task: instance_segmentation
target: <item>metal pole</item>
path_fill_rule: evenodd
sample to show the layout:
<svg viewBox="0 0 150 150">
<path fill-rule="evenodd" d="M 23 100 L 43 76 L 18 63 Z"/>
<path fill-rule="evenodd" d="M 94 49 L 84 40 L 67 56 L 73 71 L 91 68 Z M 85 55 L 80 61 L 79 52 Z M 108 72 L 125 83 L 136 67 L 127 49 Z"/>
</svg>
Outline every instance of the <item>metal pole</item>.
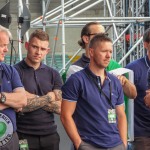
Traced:
<svg viewBox="0 0 150 150">
<path fill-rule="evenodd" d="M 45 0 L 42 0 L 42 13 L 43 15 L 46 11 L 45 10 L 45 4 L 46 6 Z M 43 21 L 42 19 L 42 23 L 43 31 L 47 30 L 46 29 L 46 25 Z M 46 64 L 46 55 L 44 59 L 44 64 Z"/>
<path fill-rule="evenodd" d="M 72 57 L 65 65 L 65 69 L 69 64 L 75 57 L 82 49 L 81 47 L 79 50 L 78 48 L 78 50 Z M 62 73 L 63 69 L 62 69 L 58 72 L 61 73 Z"/>
<path fill-rule="evenodd" d="M 106 1 L 110 15 L 112 17 L 113 17 L 110 6 L 109 0 L 106 0 Z M 118 36 L 116 26 L 113 22 L 114 31 L 117 38 Z"/>
<path fill-rule="evenodd" d="M 28 31 L 24 34 L 26 34 L 26 40 L 29 41 L 29 32 Z M 29 1 L 27 0 L 26 1 L 27 8 L 29 8 Z"/>
<path fill-rule="evenodd" d="M 22 50 L 21 37 L 21 27 L 18 27 L 18 39 L 19 43 L 18 44 L 19 58 L 20 62 L 22 59 Z M 18 0 L 18 18 L 20 16 L 23 11 L 23 7 L 22 0 Z"/>
<path fill-rule="evenodd" d="M 66 45 L 65 40 L 65 25 L 64 20 L 65 22 L 64 9 L 64 0 L 61 0 L 62 12 L 62 68 L 64 73 L 65 69 L 65 43 Z"/>
<path fill-rule="evenodd" d="M 130 28 L 132 24 L 129 24 L 125 29 L 118 37 L 113 43 L 113 45 L 117 42 L 124 33 Z"/>
<path fill-rule="evenodd" d="M 46 8 L 44 8 L 43 12 L 42 24 L 43 23 L 44 24 L 46 14 L 50 4 L 50 0 L 48 0 L 46 6 Z M 44 2 L 44 7 L 45 7 L 45 0 Z"/>
<path fill-rule="evenodd" d="M 97 0 L 96 2 L 91 4 L 92 5 L 89 5 L 83 9 L 82 9 L 74 14 L 69 16 L 69 17 L 73 17 L 79 14 L 92 7 L 103 1 L 104 0 Z"/>
<path fill-rule="evenodd" d="M 56 30 L 55 38 L 54 42 L 54 46 L 52 52 L 51 63 L 52 68 L 54 64 L 54 58 L 56 47 L 58 35 L 59 28 L 60 22 L 58 22 Z"/>
<path fill-rule="evenodd" d="M 138 43 L 139 45 L 140 43 L 143 39 L 143 35 L 137 42 L 126 54 L 119 62 L 120 65 L 131 53 L 132 51 L 133 53 L 133 50 L 137 47 Z"/>
<path fill-rule="evenodd" d="M 46 13 L 46 18 L 45 16 L 46 19 L 52 16 L 61 11 L 62 7 L 60 6 Z M 75 3 L 79 1 L 80 0 L 75 0 L 73 1 L 71 0 L 65 3 L 65 7 L 63 8 L 67 8 Z M 42 21 L 40 20 L 44 17 L 42 16 L 39 17 L 31 22 L 31 24 L 37 24 L 38 23 Z M 70 2 L 72 3 L 69 3 Z"/>
</svg>

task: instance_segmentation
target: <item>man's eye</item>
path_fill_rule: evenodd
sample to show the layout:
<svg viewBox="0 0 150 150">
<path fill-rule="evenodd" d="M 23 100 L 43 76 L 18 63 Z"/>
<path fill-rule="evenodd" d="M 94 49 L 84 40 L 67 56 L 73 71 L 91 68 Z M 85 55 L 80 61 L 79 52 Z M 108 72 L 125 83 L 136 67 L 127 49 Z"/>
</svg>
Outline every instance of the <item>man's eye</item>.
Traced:
<svg viewBox="0 0 150 150">
<path fill-rule="evenodd" d="M 45 51 L 46 51 L 46 48 L 43 48 L 40 50 Z"/>
<path fill-rule="evenodd" d="M 33 45 L 32 47 L 35 49 L 39 48 L 38 47 Z"/>
</svg>

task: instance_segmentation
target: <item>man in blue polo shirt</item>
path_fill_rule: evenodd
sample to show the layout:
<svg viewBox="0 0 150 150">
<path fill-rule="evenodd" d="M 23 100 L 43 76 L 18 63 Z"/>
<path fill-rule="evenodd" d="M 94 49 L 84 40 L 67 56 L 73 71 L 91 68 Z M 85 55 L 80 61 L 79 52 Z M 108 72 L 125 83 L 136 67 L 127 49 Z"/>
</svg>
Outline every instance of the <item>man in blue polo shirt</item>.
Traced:
<svg viewBox="0 0 150 150">
<path fill-rule="evenodd" d="M 149 109 L 150 103 L 149 104 L 150 98 L 150 87 L 148 79 L 150 78 L 150 77 L 147 77 L 147 73 L 149 68 L 150 68 L 150 28 L 148 28 L 145 32 L 143 36 L 144 48 L 145 48 L 147 53 L 146 56 L 145 56 L 134 61 L 130 63 L 125 67 L 134 71 L 134 83 L 136 87 L 138 93 L 136 99 L 135 97 L 134 106 L 134 143 L 133 141 L 134 150 L 150 150 L 150 107 Z"/>
<path fill-rule="evenodd" d="M 71 76 L 70 75 L 84 68 L 88 65 L 90 61 L 89 50 L 89 43 L 92 38 L 97 34 L 99 33 L 103 33 L 105 32 L 105 28 L 100 23 L 96 22 L 88 22 L 82 29 L 81 34 L 81 38 L 78 42 L 78 44 L 83 48 L 81 49 L 85 49 L 85 53 L 82 54 L 81 58 L 72 64 L 67 71 L 66 75 L 66 79 L 67 79 Z M 137 93 L 135 85 L 130 82 L 125 76 L 118 76 L 118 78 L 120 81 L 122 85 L 124 93 L 127 97 L 134 99 L 136 97 Z M 112 59 L 111 59 L 108 66 L 106 68 L 107 71 L 113 70 L 121 67 L 117 62 Z"/>
<path fill-rule="evenodd" d="M 16 117 L 15 110 L 21 110 L 23 106 L 25 106 L 27 102 L 25 91 L 22 84 L 20 80 L 20 78 L 16 70 L 11 66 L 7 65 L 4 63 L 2 63 L 6 54 L 8 51 L 8 47 L 9 41 L 11 38 L 11 34 L 9 30 L 2 26 L 0 26 L 0 150 L 18 150 L 19 148 L 19 142 L 18 137 L 16 131 Z"/>
<path fill-rule="evenodd" d="M 108 65 L 110 61 L 112 53 L 112 43 L 111 39 L 104 34 L 96 34 L 92 39 L 89 46 L 90 64 L 84 69 L 72 75 L 67 81 L 62 88 L 62 93 L 63 100 L 62 104 L 61 119 L 63 124 L 66 131 L 73 143 L 76 150 L 104 150 L 109 148 L 111 150 L 125 150 L 127 146 L 127 125 L 126 116 L 124 110 L 124 103 L 123 90 L 119 80 L 114 76 L 105 71 L 105 69 Z"/>
</svg>

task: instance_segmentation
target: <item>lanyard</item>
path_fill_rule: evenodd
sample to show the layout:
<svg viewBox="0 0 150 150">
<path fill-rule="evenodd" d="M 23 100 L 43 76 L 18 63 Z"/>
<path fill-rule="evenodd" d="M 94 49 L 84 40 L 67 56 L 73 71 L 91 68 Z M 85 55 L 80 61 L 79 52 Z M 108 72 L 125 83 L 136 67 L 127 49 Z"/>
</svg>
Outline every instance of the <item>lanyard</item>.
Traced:
<svg viewBox="0 0 150 150">
<path fill-rule="evenodd" d="M 112 109 L 113 109 L 112 100 L 112 93 L 111 95 L 112 92 L 112 88 L 111 83 L 109 80 L 109 85 L 110 97 L 107 96 L 101 88 L 100 81 L 100 76 L 99 79 L 98 84 L 93 77 L 86 71 L 86 73 L 91 80 L 93 81 L 97 88 L 98 88 L 99 92 L 103 94 L 107 100 L 111 108 Z"/>
</svg>

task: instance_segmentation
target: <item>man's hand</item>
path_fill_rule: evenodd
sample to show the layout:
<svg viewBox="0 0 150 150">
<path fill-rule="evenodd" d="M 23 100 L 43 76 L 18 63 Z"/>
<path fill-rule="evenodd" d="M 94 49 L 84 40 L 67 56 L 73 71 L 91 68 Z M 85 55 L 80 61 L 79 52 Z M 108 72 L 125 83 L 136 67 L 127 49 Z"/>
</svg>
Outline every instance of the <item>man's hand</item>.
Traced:
<svg viewBox="0 0 150 150">
<path fill-rule="evenodd" d="M 9 107 L 10 106 L 8 106 L 4 104 L 0 103 L 0 110 L 3 110 Z"/>
<path fill-rule="evenodd" d="M 22 110 L 22 108 L 18 108 L 20 109 L 15 109 L 16 112 L 21 112 Z"/>
<path fill-rule="evenodd" d="M 51 97 L 51 99 L 50 103 L 49 103 L 45 106 L 41 109 L 44 109 L 45 111 L 54 112 L 52 113 L 60 114 L 61 112 L 61 106 L 62 98 L 62 94 L 61 90 L 53 90 L 53 92 L 49 92 L 47 95 Z"/>
<path fill-rule="evenodd" d="M 53 90 L 53 91 L 55 95 L 55 101 L 62 101 L 62 91 L 60 90 Z"/>
<path fill-rule="evenodd" d="M 54 92 L 49 92 L 45 95 L 44 96 L 40 96 L 40 97 L 34 94 L 30 93 L 26 91 L 27 99 L 27 106 L 25 107 L 23 107 L 22 112 L 31 112 L 43 107 L 44 106 L 48 105 L 49 104 L 53 101 L 55 101 L 55 96 Z"/>
<path fill-rule="evenodd" d="M 127 82 L 127 78 L 125 76 L 119 75 L 117 77 L 120 81 L 121 85 L 124 86 Z"/>
<path fill-rule="evenodd" d="M 49 102 L 52 103 L 50 102 L 55 101 L 55 93 L 53 92 L 48 92 L 46 96 L 50 97 L 49 98 Z"/>
<path fill-rule="evenodd" d="M 42 109 L 49 112 L 55 113 L 60 115 L 61 111 L 61 101 L 52 101 L 51 103 L 46 106 L 45 105 Z"/>
<path fill-rule="evenodd" d="M 135 85 L 128 80 L 125 76 L 121 75 L 120 75 L 116 77 L 120 80 L 121 86 L 122 84 L 124 94 L 128 97 L 132 99 L 135 99 L 137 95 L 137 91 Z"/>
<path fill-rule="evenodd" d="M 28 92 L 27 90 L 26 93 L 27 99 L 31 99 L 36 97 L 36 95 Z"/>
<path fill-rule="evenodd" d="M 147 90 L 146 92 L 146 96 L 144 98 L 145 105 L 150 108 L 150 90 Z"/>
</svg>

